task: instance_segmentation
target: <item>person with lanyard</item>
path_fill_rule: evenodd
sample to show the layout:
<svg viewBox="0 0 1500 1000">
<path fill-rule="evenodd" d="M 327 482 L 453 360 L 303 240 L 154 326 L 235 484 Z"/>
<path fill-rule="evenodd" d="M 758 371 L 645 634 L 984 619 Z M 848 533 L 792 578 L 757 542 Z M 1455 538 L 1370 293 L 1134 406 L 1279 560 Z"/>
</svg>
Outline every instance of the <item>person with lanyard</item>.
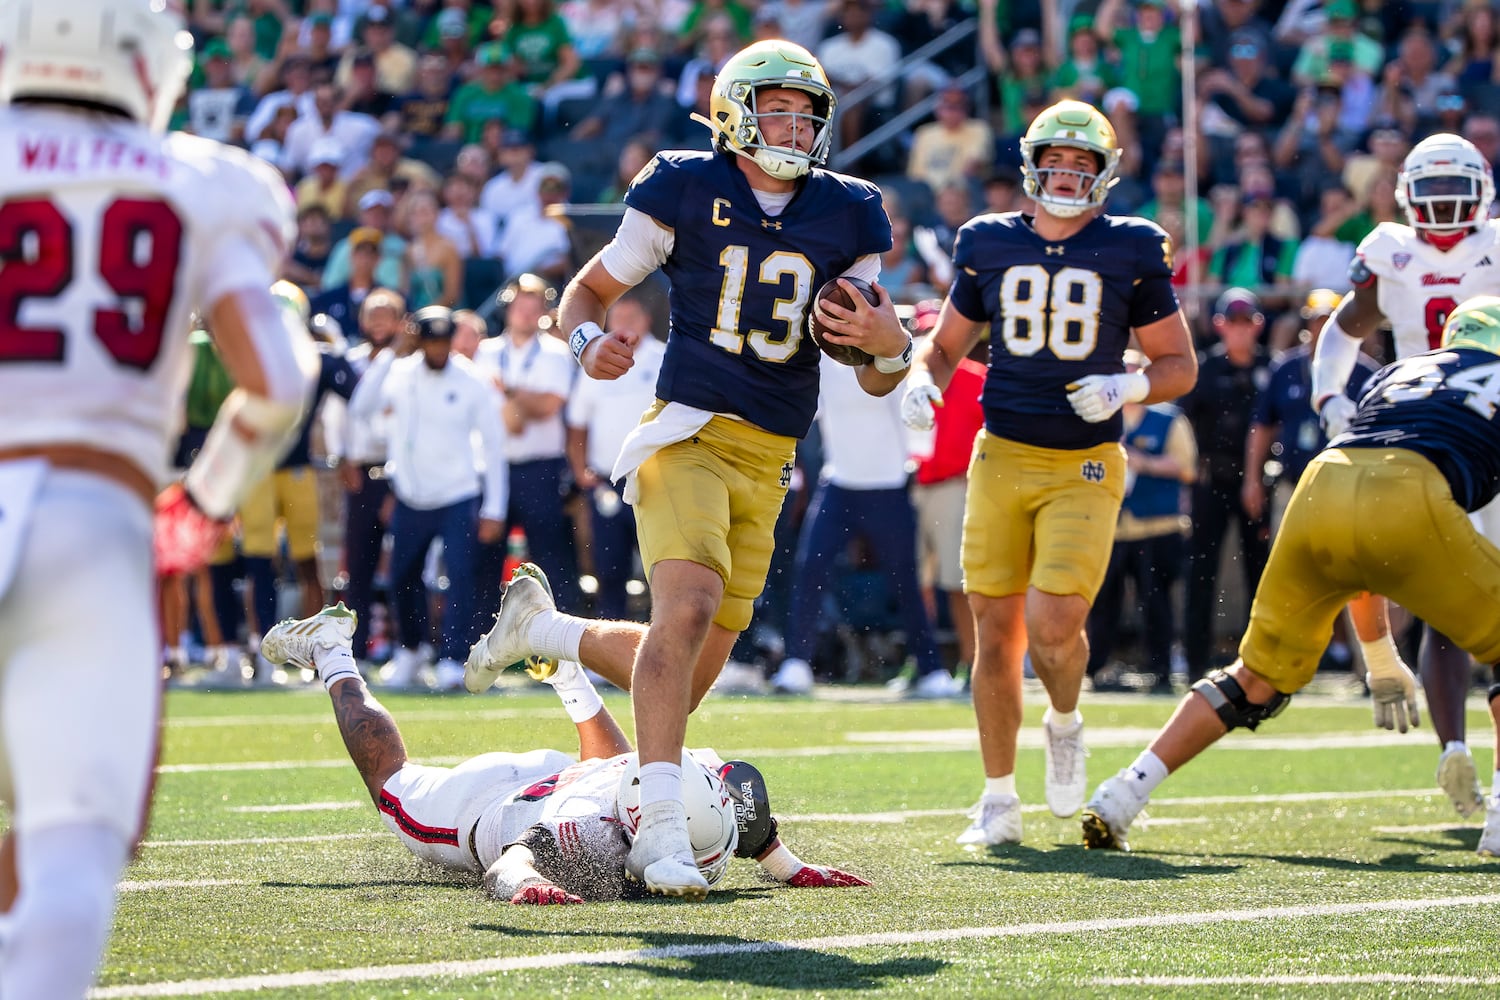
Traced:
<svg viewBox="0 0 1500 1000">
<path fill-rule="evenodd" d="M 427 600 L 422 581 L 423 562 L 432 541 L 441 537 L 448 588 L 436 677 L 439 688 L 456 688 L 464 680 L 462 664 L 471 636 L 475 590 L 475 541 L 489 545 L 502 537 L 507 500 L 507 469 L 504 461 L 505 429 L 499 419 L 499 407 L 489 380 L 468 360 L 451 352 L 453 328 L 450 309 L 432 305 L 412 314 L 409 331 L 395 351 L 381 353 L 362 377 L 348 406 L 354 421 L 369 421 L 384 413 L 389 421 L 387 475 L 396 501 L 389 525 L 393 543 L 389 573 L 400 646 L 385 680 L 389 686 L 412 686 L 424 659 L 418 651 L 428 632 Z M 483 479 L 475 446 L 476 435 L 482 450 Z"/>
<path fill-rule="evenodd" d="M 346 583 L 344 597 L 360 616 L 351 640 L 355 659 L 366 660 L 375 577 L 385 534 L 390 485 L 385 472 L 387 453 L 386 427 L 383 413 L 368 420 L 357 420 L 350 416 L 345 422 L 340 477 L 346 493 L 344 544 Z M 361 377 L 383 353 L 392 353 L 406 313 L 404 300 L 398 292 L 377 288 L 364 299 L 359 311 L 359 331 L 364 341 L 352 348 L 345 357 Z"/>
<path fill-rule="evenodd" d="M 524 530 L 530 560 L 541 566 L 555 583 L 558 605 L 566 610 L 578 607 L 577 573 L 571 522 L 562 504 L 572 485 L 567 463 L 563 408 L 571 392 L 577 368 L 564 341 L 550 334 L 550 310 L 557 294 L 548 282 L 533 274 L 522 274 L 511 280 L 499 296 L 506 309 L 502 335 L 480 344 L 475 363 L 497 380 L 503 399 L 500 410 L 509 438 L 506 450 L 511 497 L 508 527 Z M 505 546 L 496 545 L 481 554 L 481 608 L 497 608 Z"/>
</svg>

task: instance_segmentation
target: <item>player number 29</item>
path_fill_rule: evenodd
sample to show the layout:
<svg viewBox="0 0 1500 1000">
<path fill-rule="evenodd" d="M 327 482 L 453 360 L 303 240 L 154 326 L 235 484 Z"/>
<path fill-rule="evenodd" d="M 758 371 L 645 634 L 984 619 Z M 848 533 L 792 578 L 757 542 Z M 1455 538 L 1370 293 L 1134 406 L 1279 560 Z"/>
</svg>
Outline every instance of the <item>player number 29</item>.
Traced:
<svg viewBox="0 0 1500 1000">
<path fill-rule="evenodd" d="M 739 333 L 740 314 L 750 274 L 749 249 L 746 245 L 729 245 L 721 252 L 719 262 L 724 269 L 714 330 L 709 335 L 714 346 L 739 355 L 747 342 L 754 353 L 764 361 L 779 363 L 787 361 L 796 353 L 801 340 L 815 272 L 811 263 L 803 254 L 785 251 L 774 251 L 762 261 L 756 272 L 758 284 L 774 286 L 779 292 L 791 278 L 791 295 L 776 298 L 771 309 L 772 317 L 784 325 L 784 329 L 775 331 L 751 330 L 746 333 Z"/>
<path fill-rule="evenodd" d="M 1103 283 L 1096 272 L 1067 266 L 1052 274 L 1039 264 L 1009 267 L 1003 277 L 1000 292 L 1003 319 L 1002 337 L 1009 354 L 1026 358 L 1047 347 L 1060 360 L 1079 360 L 1090 357 L 1097 344 Z"/>
</svg>

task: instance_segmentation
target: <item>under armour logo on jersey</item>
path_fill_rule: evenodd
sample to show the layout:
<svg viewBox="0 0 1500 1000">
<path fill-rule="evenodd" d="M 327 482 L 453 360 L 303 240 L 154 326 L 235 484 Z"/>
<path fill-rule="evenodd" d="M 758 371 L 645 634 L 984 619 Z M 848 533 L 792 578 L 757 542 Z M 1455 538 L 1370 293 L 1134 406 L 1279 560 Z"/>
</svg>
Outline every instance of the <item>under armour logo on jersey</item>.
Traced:
<svg viewBox="0 0 1500 1000">
<path fill-rule="evenodd" d="M 1106 477 L 1106 468 L 1103 462 L 1090 460 L 1082 462 L 1081 475 L 1085 480 L 1094 483 L 1102 483 Z"/>
<path fill-rule="evenodd" d="M 791 484 L 794 468 L 794 463 L 788 462 L 782 466 L 779 479 L 779 485 L 784 488 L 788 488 Z"/>
<path fill-rule="evenodd" d="M 1047 256 L 1056 255 L 1063 255 L 1065 252 L 1065 247 L 1061 245 L 1049 245 L 1045 247 L 1045 252 Z"/>
<path fill-rule="evenodd" d="M 763 228 L 769 231 L 779 231 L 782 229 L 782 225 L 781 221 L 764 219 L 760 222 Z"/>
</svg>

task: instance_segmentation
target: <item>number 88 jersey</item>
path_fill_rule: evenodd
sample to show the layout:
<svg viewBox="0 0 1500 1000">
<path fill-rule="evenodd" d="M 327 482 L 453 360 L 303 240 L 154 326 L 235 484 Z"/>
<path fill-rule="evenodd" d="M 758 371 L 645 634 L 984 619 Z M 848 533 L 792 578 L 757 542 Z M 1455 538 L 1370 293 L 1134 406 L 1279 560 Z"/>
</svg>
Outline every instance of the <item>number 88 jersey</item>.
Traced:
<svg viewBox="0 0 1500 1000">
<path fill-rule="evenodd" d="M 1351 283 L 1362 287 L 1379 278 L 1376 294 L 1378 307 L 1391 326 L 1395 350 L 1398 360 L 1439 347 L 1448 314 L 1460 303 L 1478 294 L 1500 294 L 1500 223 L 1488 220 L 1445 253 L 1423 239 L 1409 226 L 1383 221 L 1360 244 L 1350 268 Z"/>
<path fill-rule="evenodd" d="M 40 107 L 16 106 L 0 109 L 0 449 L 72 443 L 121 454 L 157 483 L 165 481 L 191 362 L 188 341 L 191 313 L 208 310 L 226 294 L 249 287 L 270 287 L 295 232 L 291 199 L 280 174 L 262 161 L 216 142 L 178 134 L 164 136 L 120 119 Z"/>
<path fill-rule="evenodd" d="M 1120 415 L 1093 425 L 1078 417 L 1066 399 L 1069 385 L 1088 375 L 1120 373 L 1133 328 L 1148 326 L 1180 308 L 1172 287 L 1168 237 L 1156 224 L 1132 217 L 1098 216 L 1072 237 L 1055 243 L 1042 239 L 1020 212 L 977 217 L 959 229 L 954 250 L 955 279 L 949 294 L 953 308 L 973 322 L 990 324 L 991 361 L 981 398 L 988 433 L 1032 446 L 1079 450 L 1119 439 L 1124 426 Z"/>
</svg>

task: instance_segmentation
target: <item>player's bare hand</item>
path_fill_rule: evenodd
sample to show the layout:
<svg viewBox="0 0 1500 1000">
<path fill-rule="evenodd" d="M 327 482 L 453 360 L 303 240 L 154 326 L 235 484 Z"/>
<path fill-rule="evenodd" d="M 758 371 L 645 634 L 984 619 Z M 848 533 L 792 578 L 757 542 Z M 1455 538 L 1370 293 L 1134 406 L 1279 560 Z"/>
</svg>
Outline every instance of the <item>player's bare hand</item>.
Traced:
<svg viewBox="0 0 1500 1000">
<path fill-rule="evenodd" d="M 612 380 L 621 377 L 634 366 L 634 351 L 640 340 L 641 334 L 622 331 L 613 331 L 595 339 L 585 349 L 580 359 L 581 366 L 588 375 L 598 380 Z"/>
<path fill-rule="evenodd" d="M 788 886 L 800 888 L 818 888 L 861 887 L 872 884 L 857 876 L 832 867 L 805 865 L 785 882 Z"/>
<path fill-rule="evenodd" d="M 362 469 L 354 463 L 349 461 L 342 461 L 339 466 L 339 475 L 342 485 L 348 493 L 360 493 L 363 488 L 365 477 Z"/>
<path fill-rule="evenodd" d="M 514 905 L 564 905 L 585 903 L 583 899 L 554 884 L 547 882 L 537 882 L 522 886 L 509 901 Z"/>
<path fill-rule="evenodd" d="M 1260 520 L 1265 510 L 1265 502 L 1266 498 L 1264 485 L 1257 477 L 1249 476 L 1242 487 L 1241 494 L 1241 506 L 1250 520 Z"/>
<path fill-rule="evenodd" d="M 489 545 L 499 542 L 504 536 L 505 522 L 497 519 L 487 518 L 481 518 L 478 525 L 478 539 L 482 544 Z"/>
<path fill-rule="evenodd" d="M 887 290 L 877 282 L 871 285 L 879 300 L 872 306 L 852 284 L 840 277 L 839 284 L 853 303 L 852 309 L 830 300 L 819 300 L 815 305 L 823 320 L 826 339 L 835 344 L 856 347 L 875 357 L 897 358 L 907 348 L 908 336 L 896 315 L 893 302 Z"/>
</svg>

